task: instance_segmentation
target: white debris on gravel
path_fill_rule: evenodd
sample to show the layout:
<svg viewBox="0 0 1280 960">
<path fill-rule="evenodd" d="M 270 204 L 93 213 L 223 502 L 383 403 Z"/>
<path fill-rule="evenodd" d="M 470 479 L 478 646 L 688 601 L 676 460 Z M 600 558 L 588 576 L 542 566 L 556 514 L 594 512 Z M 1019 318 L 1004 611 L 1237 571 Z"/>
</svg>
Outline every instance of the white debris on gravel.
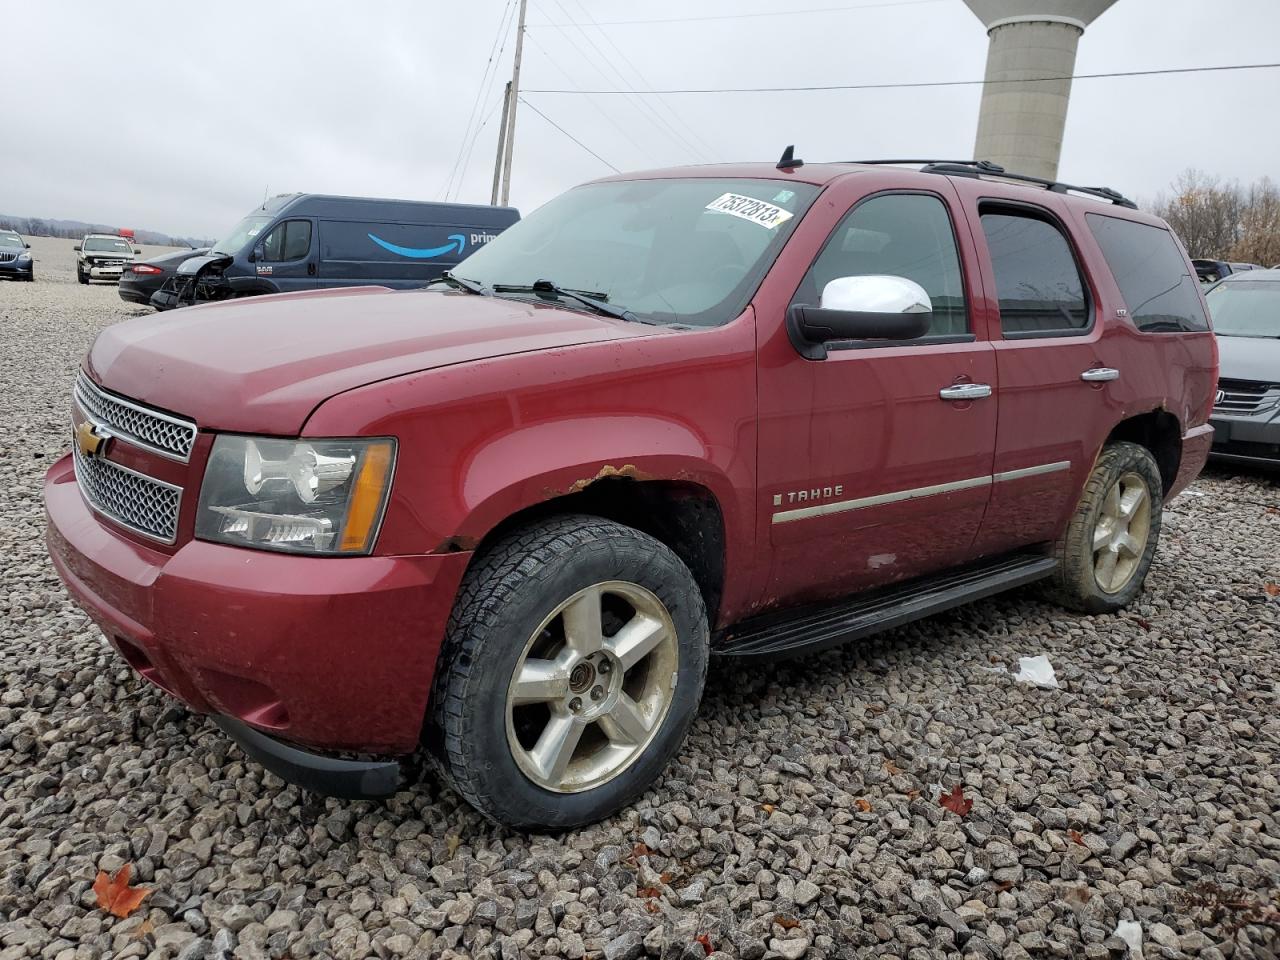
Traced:
<svg viewBox="0 0 1280 960">
<path fill-rule="evenodd" d="M 1127 945 L 1130 957 L 1134 960 L 1144 960 L 1142 944 L 1143 938 L 1142 924 L 1129 920 L 1120 920 L 1117 924 L 1114 934 L 1122 940 Z"/>
<path fill-rule="evenodd" d="M 1013 678 L 1019 682 L 1046 688 L 1058 688 L 1059 684 L 1053 667 L 1047 656 L 1042 654 L 1032 657 L 1019 657 L 1019 669 Z"/>
<path fill-rule="evenodd" d="M 37 283 L 0 285 L 0 553 L 0 960 L 39 960 L 468 957 L 507 960 L 664 957 L 724 959 L 849 957 L 1121 960 L 1130 948 L 1117 931 L 1121 916 L 1148 930 L 1147 957 L 1260 960 L 1280 954 L 1278 931 L 1186 905 L 1184 891 L 1206 882 L 1264 902 L 1280 887 L 1280 605 L 1266 601 L 1264 583 L 1280 579 L 1279 481 L 1214 467 L 1178 505 L 1180 523 L 1165 531 L 1146 592 L 1120 616 L 1067 615 L 1029 588 L 917 623 L 856 646 L 761 670 L 713 665 L 699 718 L 662 778 L 632 807 L 603 823 L 559 836 L 524 836 L 491 826 L 430 777 L 381 804 L 315 799 L 263 772 L 211 725 L 136 678 L 67 597 L 44 554 L 40 477 L 69 446 L 68 397 L 76 365 L 96 330 L 145 309 L 124 306 L 111 285 L 77 286 L 68 242 L 36 239 Z M 127 862 L 150 895 L 134 917 L 118 921 L 93 906 L 93 876 Z M 994 683 L 974 665 L 1016 661 L 1030 649 L 1053 659 L 1064 686 L 1054 695 L 1020 683 Z M 965 818 L 939 806 L 932 784 L 976 800 Z"/>
</svg>

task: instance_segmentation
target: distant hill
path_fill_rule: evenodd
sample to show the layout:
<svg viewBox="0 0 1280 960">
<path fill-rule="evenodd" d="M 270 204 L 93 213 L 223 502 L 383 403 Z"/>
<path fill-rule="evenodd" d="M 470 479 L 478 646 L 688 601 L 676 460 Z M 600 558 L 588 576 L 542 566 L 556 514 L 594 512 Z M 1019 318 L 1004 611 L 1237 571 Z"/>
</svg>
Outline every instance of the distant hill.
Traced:
<svg viewBox="0 0 1280 960">
<path fill-rule="evenodd" d="M 116 233 L 120 227 L 111 225 L 74 220 L 16 216 L 0 214 L 0 227 L 14 230 L 25 235 L 79 239 L 88 233 Z M 173 236 L 156 231 L 134 228 L 135 241 L 141 244 L 168 246 L 209 246 L 215 241 L 203 238 Z"/>
</svg>

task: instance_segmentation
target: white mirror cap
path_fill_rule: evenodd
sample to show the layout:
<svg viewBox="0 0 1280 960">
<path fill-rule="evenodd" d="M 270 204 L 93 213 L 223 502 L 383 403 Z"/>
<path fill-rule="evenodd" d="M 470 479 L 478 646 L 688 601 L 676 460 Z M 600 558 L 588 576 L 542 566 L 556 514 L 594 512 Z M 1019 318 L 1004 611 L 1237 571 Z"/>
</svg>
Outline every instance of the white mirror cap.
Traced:
<svg viewBox="0 0 1280 960">
<path fill-rule="evenodd" d="M 827 283 L 822 292 L 820 306 L 824 309 L 858 312 L 889 313 L 932 313 L 931 299 L 923 287 L 910 279 L 888 275 L 864 275 L 836 278 Z"/>
</svg>

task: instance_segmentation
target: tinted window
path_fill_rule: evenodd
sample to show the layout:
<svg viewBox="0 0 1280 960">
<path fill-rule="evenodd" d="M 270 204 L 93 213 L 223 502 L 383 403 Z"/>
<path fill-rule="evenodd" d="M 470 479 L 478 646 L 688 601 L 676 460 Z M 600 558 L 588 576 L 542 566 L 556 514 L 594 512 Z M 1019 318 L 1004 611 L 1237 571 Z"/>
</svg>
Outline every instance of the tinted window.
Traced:
<svg viewBox="0 0 1280 960">
<path fill-rule="evenodd" d="M 1088 213 L 1086 219 L 1116 281 L 1132 320 L 1139 329 L 1150 332 L 1207 329 L 1208 325 L 1197 292 L 1196 278 L 1191 274 L 1174 238 L 1167 230 L 1118 218 Z"/>
<path fill-rule="evenodd" d="M 835 278 L 866 275 L 893 275 L 916 281 L 929 295 L 934 307 L 929 335 L 964 334 L 968 327 L 959 260 L 949 215 L 942 200 L 930 195 L 890 194 L 868 199 L 854 208 L 841 222 L 810 269 L 796 299 L 800 303 L 819 304 L 824 286 Z"/>
<path fill-rule="evenodd" d="M 1019 213 L 991 211 L 980 214 L 995 274 L 1003 334 L 1008 335 L 1034 335 L 1083 329 L 1089 322 L 1089 311 L 1080 274 L 1068 243 L 1059 229 L 1046 220 Z"/>
<path fill-rule="evenodd" d="M 1213 320 L 1214 332 L 1221 336 L 1268 338 L 1280 338 L 1280 282 L 1245 280 L 1230 280 L 1215 287 L 1205 295 Z"/>
<path fill-rule="evenodd" d="M 289 220 L 278 224 L 263 240 L 264 261 L 287 261 L 305 258 L 310 250 L 311 240 L 311 222 L 306 220 Z"/>
</svg>

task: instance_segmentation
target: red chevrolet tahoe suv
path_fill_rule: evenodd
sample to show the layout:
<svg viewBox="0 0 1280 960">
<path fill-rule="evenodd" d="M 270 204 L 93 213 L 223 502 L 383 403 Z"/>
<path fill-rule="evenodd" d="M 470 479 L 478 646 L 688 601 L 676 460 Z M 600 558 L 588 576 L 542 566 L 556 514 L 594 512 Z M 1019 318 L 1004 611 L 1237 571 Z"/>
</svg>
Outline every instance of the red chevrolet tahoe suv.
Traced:
<svg viewBox="0 0 1280 960">
<path fill-rule="evenodd" d="M 101 332 L 74 383 L 73 448 L 46 476 L 49 551 L 66 586 L 137 673 L 214 720 L 252 756 L 290 782 L 337 796 L 378 796 L 398 789 L 420 744 L 469 802 L 492 819 L 523 828 L 563 828 L 603 817 L 639 796 L 679 747 L 698 705 L 710 656 L 765 659 L 819 649 L 1035 580 L 1068 607 L 1097 614 L 1120 609 L 1140 591 L 1158 541 L 1162 506 L 1200 472 L 1210 445 L 1217 352 L 1193 266 L 1167 226 L 1112 191 L 1014 177 L 987 163 L 800 163 L 788 153 L 779 164 L 708 166 L 618 176 L 570 190 L 468 257 L 439 286 L 411 293 L 365 288 L 278 295 L 126 321 Z"/>
</svg>

